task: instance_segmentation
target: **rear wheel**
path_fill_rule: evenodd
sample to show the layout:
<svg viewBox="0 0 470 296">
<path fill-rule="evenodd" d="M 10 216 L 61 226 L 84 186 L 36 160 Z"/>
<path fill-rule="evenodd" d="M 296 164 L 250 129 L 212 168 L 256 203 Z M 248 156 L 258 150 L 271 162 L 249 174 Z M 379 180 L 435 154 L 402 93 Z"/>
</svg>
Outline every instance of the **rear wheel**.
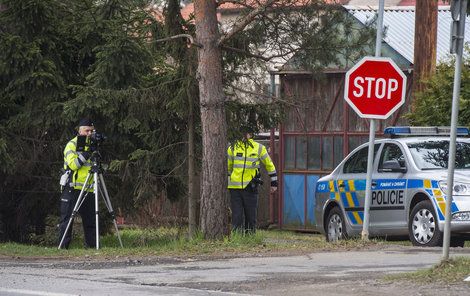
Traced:
<svg viewBox="0 0 470 296">
<path fill-rule="evenodd" d="M 439 230 L 437 217 L 434 211 L 434 208 L 429 200 L 425 200 L 420 202 L 416 204 L 411 213 L 409 221 L 409 236 L 411 241 L 413 245 L 418 246 L 423 246 L 427 247 L 440 246 L 442 245 L 442 241 L 443 233 Z"/>
<path fill-rule="evenodd" d="M 326 221 L 325 230 L 326 240 L 329 242 L 333 242 L 347 238 L 346 228 L 345 225 L 345 221 L 341 209 L 338 207 L 334 207 L 329 213 L 328 217 Z"/>
</svg>

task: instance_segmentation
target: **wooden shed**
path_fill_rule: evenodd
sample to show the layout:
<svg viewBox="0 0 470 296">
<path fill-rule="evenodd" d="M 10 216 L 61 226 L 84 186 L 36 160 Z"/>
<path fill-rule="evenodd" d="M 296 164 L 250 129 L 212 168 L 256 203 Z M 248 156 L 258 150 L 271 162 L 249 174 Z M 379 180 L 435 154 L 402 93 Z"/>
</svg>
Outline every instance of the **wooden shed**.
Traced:
<svg viewBox="0 0 470 296">
<path fill-rule="evenodd" d="M 345 74 L 350 67 L 346 66 L 333 67 L 325 69 L 320 77 L 302 69 L 296 69 L 288 63 L 275 73 L 279 78 L 282 97 L 292 97 L 296 105 L 289 108 L 287 118 L 280 128 L 279 135 L 280 146 L 278 165 L 280 180 L 277 223 L 283 229 L 310 230 L 315 221 L 314 215 L 316 182 L 321 177 L 330 173 L 343 158 L 359 145 L 368 141 L 369 131 L 369 120 L 360 118 L 344 99 L 344 84 Z M 387 126 L 407 124 L 406 120 L 402 116 L 409 111 L 411 94 L 412 78 L 412 62 L 385 40 L 382 44 L 382 56 L 391 58 L 400 67 L 407 77 L 406 102 L 401 108 L 386 120 L 379 120 L 377 126 L 376 137 L 381 138 L 383 129 Z"/>
<path fill-rule="evenodd" d="M 296 105 L 289 108 L 287 118 L 279 128 L 279 150 L 278 168 L 280 182 L 276 221 L 281 229 L 311 230 L 314 222 L 315 190 L 317 180 L 332 171 L 340 161 L 359 145 L 368 141 L 369 131 L 369 120 L 360 118 L 344 99 L 344 82 L 345 74 L 350 67 L 326 68 L 320 78 L 307 71 L 291 67 L 288 63 L 272 74 L 279 76 L 281 94 L 294 99 Z M 414 7 L 403 8 L 386 8 L 384 15 L 384 25 L 387 31 L 382 43 L 382 56 L 391 58 L 400 67 L 407 77 L 406 103 L 386 120 L 377 121 L 376 138 L 382 137 L 382 131 L 386 126 L 407 124 L 404 114 L 409 113 L 412 83 L 414 29 Z M 442 46 L 446 39 L 449 44 L 450 13 L 448 7 L 439 8 L 438 24 L 438 60 L 442 60 L 447 54 L 449 47 Z M 345 6 L 345 10 L 358 20 L 359 24 L 365 24 L 375 16 L 376 12 L 373 8 L 361 8 Z"/>
</svg>

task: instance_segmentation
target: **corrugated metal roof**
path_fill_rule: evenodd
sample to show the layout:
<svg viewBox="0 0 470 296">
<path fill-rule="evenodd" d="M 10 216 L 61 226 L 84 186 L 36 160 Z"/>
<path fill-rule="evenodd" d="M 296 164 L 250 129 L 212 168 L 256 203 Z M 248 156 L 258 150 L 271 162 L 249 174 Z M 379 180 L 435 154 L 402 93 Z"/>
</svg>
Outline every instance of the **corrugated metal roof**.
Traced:
<svg viewBox="0 0 470 296">
<path fill-rule="evenodd" d="M 386 34 L 384 40 L 387 43 L 409 61 L 413 64 L 414 50 L 414 34 L 415 12 L 415 7 L 412 6 L 408 7 L 386 7 L 384 10 L 384 28 L 386 28 Z M 438 22 L 437 45 L 436 53 L 438 62 L 445 60 L 449 56 L 450 40 L 450 28 L 452 20 L 449 8 L 449 6 L 440 6 L 438 9 Z M 345 8 L 363 24 L 368 24 L 372 22 L 376 16 L 377 8 L 371 7 L 347 6 L 346 4 Z M 465 42 L 470 41 L 470 26 L 467 18 L 465 33 Z"/>
</svg>

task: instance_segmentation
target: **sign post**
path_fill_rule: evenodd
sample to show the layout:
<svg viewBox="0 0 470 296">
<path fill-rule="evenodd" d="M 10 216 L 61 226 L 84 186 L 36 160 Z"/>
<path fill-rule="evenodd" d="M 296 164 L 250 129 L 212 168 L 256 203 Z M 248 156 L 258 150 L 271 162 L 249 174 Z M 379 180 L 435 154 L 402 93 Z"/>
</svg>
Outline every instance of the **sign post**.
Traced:
<svg viewBox="0 0 470 296">
<path fill-rule="evenodd" d="M 354 66 L 346 73 L 345 84 L 344 98 L 360 117 L 370 119 L 370 127 L 368 153 L 368 158 L 366 184 L 366 191 L 364 205 L 364 214 L 362 236 L 362 240 L 368 240 L 369 234 L 369 215 L 371 199 L 372 174 L 373 166 L 375 133 L 376 127 L 375 119 L 386 119 L 401 106 L 405 102 L 406 84 L 406 77 L 396 64 L 390 58 L 380 58 L 381 49 L 383 22 L 384 0 L 379 0 L 379 12 L 377 22 L 377 27 L 376 48 L 375 57 L 365 57 Z"/>
<path fill-rule="evenodd" d="M 443 256 L 442 260 L 445 261 L 449 259 L 449 251 L 451 231 L 451 208 L 453 196 L 455 160 L 457 124 L 458 120 L 461 77 L 462 58 L 463 54 L 464 40 L 465 25 L 467 4 L 467 0 L 453 0 L 451 3 L 451 12 L 453 20 L 451 31 L 451 45 L 450 52 L 456 54 L 452 103 L 451 124 L 451 128 L 448 163 L 447 186 L 447 193 L 445 211 L 445 221 L 443 243 Z"/>
</svg>

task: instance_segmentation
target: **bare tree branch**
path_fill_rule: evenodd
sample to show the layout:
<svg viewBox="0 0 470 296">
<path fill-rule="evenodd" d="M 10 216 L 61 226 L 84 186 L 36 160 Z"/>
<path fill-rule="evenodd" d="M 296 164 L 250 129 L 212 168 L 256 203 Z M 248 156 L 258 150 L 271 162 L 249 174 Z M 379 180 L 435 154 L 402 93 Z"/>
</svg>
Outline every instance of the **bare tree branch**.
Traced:
<svg viewBox="0 0 470 296">
<path fill-rule="evenodd" d="M 264 4 L 253 10 L 238 22 L 236 23 L 235 24 L 231 31 L 230 31 L 223 36 L 222 36 L 218 42 L 219 47 L 221 45 L 229 39 L 236 34 L 241 31 L 253 21 L 255 17 L 262 13 L 269 7 L 278 0 L 267 0 Z"/>
<path fill-rule="evenodd" d="M 254 54 L 248 51 L 241 49 L 227 46 L 223 45 L 221 47 L 222 49 L 231 51 L 235 52 L 240 53 L 247 56 L 257 58 L 266 61 L 266 62 L 269 61 L 269 58 L 265 57 L 262 55 Z"/>
<path fill-rule="evenodd" d="M 189 41 L 190 45 L 193 45 L 199 48 L 202 48 L 202 45 L 194 41 L 194 39 L 191 35 L 187 34 L 179 34 L 177 35 L 171 36 L 166 38 L 160 39 L 155 40 L 156 43 L 164 42 L 180 38 L 187 38 Z"/>
<path fill-rule="evenodd" d="M 248 6 L 244 1 L 238 0 L 219 0 L 221 1 L 217 1 L 217 7 L 219 7 L 226 3 L 230 3 L 242 6 Z"/>
<path fill-rule="evenodd" d="M 238 87 L 233 85 L 229 85 L 233 90 L 252 95 L 262 97 L 267 100 L 271 100 L 272 102 L 266 104 L 274 104 L 278 102 L 283 103 L 287 105 L 294 106 L 302 106 L 296 102 L 295 102 L 291 100 L 287 100 L 276 96 L 270 95 L 263 93 L 251 91 L 244 89 Z"/>
<path fill-rule="evenodd" d="M 287 48 L 286 44 L 286 49 L 282 52 L 276 54 L 266 55 L 253 53 L 245 50 L 228 46 L 222 45 L 221 48 L 225 50 L 231 51 L 243 54 L 249 57 L 257 58 L 267 62 L 271 61 L 273 59 L 278 58 L 282 58 L 287 57 L 293 54 L 299 50 L 301 48 Z M 320 46 L 315 48 L 312 47 L 304 48 L 304 50 L 315 51 L 325 50 L 325 48 Z M 330 49 L 335 51 L 335 48 Z"/>
</svg>

